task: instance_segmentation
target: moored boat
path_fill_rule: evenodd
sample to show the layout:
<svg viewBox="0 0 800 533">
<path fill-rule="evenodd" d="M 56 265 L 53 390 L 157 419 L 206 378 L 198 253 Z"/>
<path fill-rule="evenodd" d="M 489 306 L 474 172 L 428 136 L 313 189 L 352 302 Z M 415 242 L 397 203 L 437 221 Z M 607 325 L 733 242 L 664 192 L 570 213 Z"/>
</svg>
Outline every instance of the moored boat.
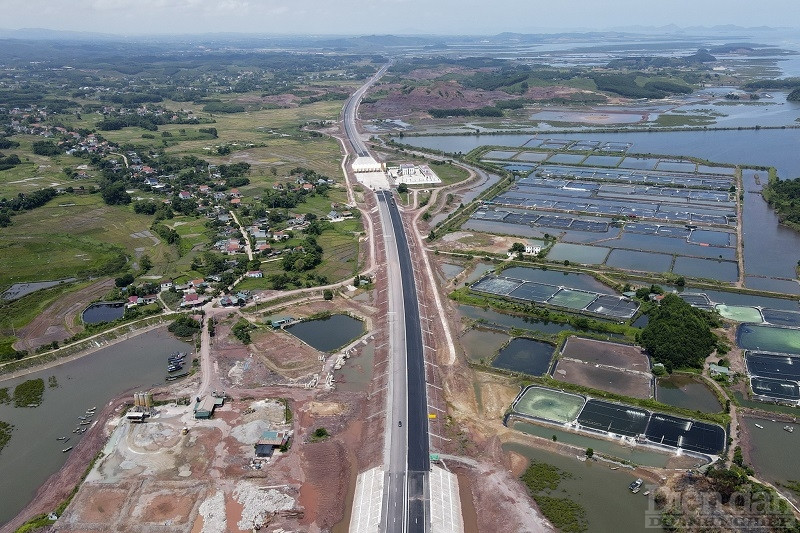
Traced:
<svg viewBox="0 0 800 533">
<path fill-rule="evenodd" d="M 631 492 L 635 494 L 639 492 L 643 483 L 643 479 L 639 478 L 633 482 L 629 485 L 629 489 Z"/>
</svg>

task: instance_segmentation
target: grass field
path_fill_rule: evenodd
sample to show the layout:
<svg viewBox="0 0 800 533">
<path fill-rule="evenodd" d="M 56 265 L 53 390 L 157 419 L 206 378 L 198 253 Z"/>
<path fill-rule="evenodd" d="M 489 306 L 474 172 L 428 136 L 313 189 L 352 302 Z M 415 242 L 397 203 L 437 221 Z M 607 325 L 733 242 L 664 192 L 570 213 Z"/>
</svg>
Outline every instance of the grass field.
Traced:
<svg viewBox="0 0 800 533">
<path fill-rule="evenodd" d="M 152 217 L 134 214 L 131 207 L 106 206 L 99 195 L 75 195 L 65 194 L 57 197 L 44 206 L 13 217 L 13 225 L 4 229 L 0 236 L 0 288 L 16 282 L 48 280 L 74 276 L 83 277 L 88 273 L 106 270 L 120 271 L 120 265 L 113 269 L 112 264 L 122 254 L 133 255 L 136 248 L 142 248 L 155 262 L 163 256 L 165 244 L 154 245 L 152 239 L 132 237 L 133 234 L 148 230 L 152 222 Z"/>
<path fill-rule="evenodd" d="M 62 155 L 51 157 L 35 155 L 32 151 L 32 142 L 44 140 L 42 137 L 29 135 L 16 135 L 11 138 L 20 143 L 20 147 L 1 150 L 6 155 L 17 154 L 23 163 L 9 170 L 0 171 L 0 197 L 10 197 L 18 194 L 49 187 L 65 186 L 72 186 L 76 188 L 82 185 L 87 186 L 94 183 L 94 178 L 98 173 L 92 170 L 86 170 L 90 178 L 69 180 L 63 172 L 64 166 L 74 169 L 78 166 L 88 164 L 87 160 L 68 155 Z"/>
<path fill-rule="evenodd" d="M 10 336 L 13 332 L 12 328 L 21 328 L 30 322 L 40 313 L 56 300 L 67 294 L 81 289 L 93 282 L 87 280 L 86 282 L 68 283 L 57 285 L 48 289 L 39 290 L 11 302 L 3 302 L 0 306 L 0 313 L 3 317 L 0 321 L 0 333 Z"/>
</svg>

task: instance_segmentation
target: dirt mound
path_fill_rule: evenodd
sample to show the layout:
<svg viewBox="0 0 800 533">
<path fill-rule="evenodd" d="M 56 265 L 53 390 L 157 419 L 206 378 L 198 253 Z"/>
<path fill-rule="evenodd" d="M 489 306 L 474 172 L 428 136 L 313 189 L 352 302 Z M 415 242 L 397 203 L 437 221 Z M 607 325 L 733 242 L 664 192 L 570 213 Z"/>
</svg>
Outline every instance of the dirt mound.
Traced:
<svg viewBox="0 0 800 533">
<path fill-rule="evenodd" d="M 306 481 L 300 490 L 300 504 L 305 508 L 305 516 L 301 524 L 308 525 L 314 524 L 322 530 L 328 530 L 344 518 L 345 508 L 345 500 L 342 495 L 347 494 L 351 467 L 347 459 L 347 454 L 343 444 L 335 441 L 327 441 L 322 443 L 308 444 L 304 447 L 303 460 L 305 464 Z"/>
</svg>

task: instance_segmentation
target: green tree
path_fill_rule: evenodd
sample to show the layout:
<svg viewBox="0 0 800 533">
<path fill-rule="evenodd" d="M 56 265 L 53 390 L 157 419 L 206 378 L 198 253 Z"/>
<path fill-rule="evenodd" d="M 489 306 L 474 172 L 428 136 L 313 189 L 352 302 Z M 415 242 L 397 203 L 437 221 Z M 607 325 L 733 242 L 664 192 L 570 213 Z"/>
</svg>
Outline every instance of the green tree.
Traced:
<svg viewBox="0 0 800 533">
<path fill-rule="evenodd" d="M 657 362 L 663 363 L 669 372 L 676 368 L 686 367 L 701 368 L 705 359 L 713 352 L 717 342 L 716 336 L 711 331 L 712 318 L 709 313 L 692 307 L 675 294 L 668 294 L 662 300 L 659 306 L 651 310 L 649 322 L 641 331 L 641 341 L 643 346 Z"/>
<path fill-rule="evenodd" d="M 323 295 L 324 299 L 325 300 L 329 301 L 333 299 L 333 294 L 332 290 L 328 289 L 326 289 L 323 291 Z"/>
<path fill-rule="evenodd" d="M 121 182 L 105 182 L 100 184 L 100 193 L 105 203 L 109 205 L 120 205 L 129 204 L 131 201 L 131 197 L 125 190 L 124 184 Z"/>
<path fill-rule="evenodd" d="M 398 193 L 407 193 L 408 191 L 408 187 L 406 183 L 402 183 L 398 185 L 397 190 Z"/>
<path fill-rule="evenodd" d="M 592 458 L 594 454 L 594 452 L 593 448 L 590 447 L 586 449 L 585 454 L 587 458 Z"/>
<path fill-rule="evenodd" d="M 517 257 L 521 256 L 524 253 L 525 249 L 525 245 L 522 243 L 518 242 L 514 242 L 510 248 L 509 247 L 509 252 L 517 255 Z"/>
<path fill-rule="evenodd" d="M 147 254 L 143 255 L 142 255 L 139 261 L 139 265 L 142 272 L 146 272 L 150 270 L 152 267 L 152 262 L 151 260 Z"/>
</svg>

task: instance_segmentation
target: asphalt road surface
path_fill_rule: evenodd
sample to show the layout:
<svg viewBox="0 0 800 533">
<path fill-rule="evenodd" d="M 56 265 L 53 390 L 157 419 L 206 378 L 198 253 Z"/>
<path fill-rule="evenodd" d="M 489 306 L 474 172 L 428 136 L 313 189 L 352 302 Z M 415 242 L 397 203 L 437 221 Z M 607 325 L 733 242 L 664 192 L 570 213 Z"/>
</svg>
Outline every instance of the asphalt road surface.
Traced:
<svg viewBox="0 0 800 533">
<path fill-rule="evenodd" d="M 407 504 L 406 519 L 406 532 L 425 532 L 428 528 L 428 509 L 427 476 L 430 469 L 427 402 L 423 348 L 418 302 L 410 252 L 400 215 L 391 192 L 382 191 L 377 193 L 388 208 L 396 247 L 402 285 L 402 294 L 405 323 L 407 410 L 407 419 L 404 424 L 404 429 L 407 435 L 407 470 L 406 493 Z"/>
</svg>

